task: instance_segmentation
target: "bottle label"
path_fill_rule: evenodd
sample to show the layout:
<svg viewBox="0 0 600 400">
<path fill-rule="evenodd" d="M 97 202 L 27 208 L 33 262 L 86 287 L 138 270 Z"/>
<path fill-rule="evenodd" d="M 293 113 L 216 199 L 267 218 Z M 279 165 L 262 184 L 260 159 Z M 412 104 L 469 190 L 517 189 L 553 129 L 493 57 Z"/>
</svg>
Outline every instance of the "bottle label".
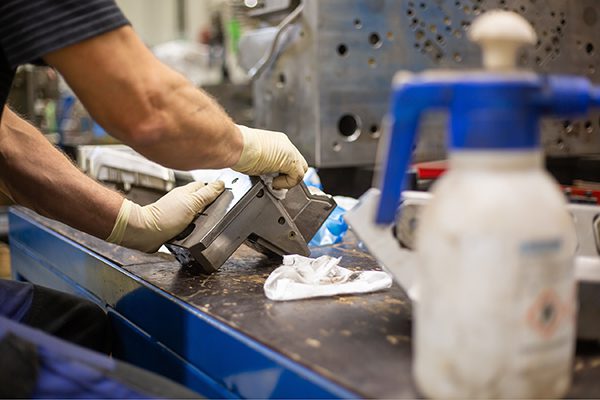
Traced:
<svg viewBox="0 0 600 400">
<path fill-rule="evenodd" d="M 565 369 L 566 362 L 571 356 L 574 343 L 576 306 L 576 290 L 573 274 L 573 258 L 564 251 L 561 238 L 523 242 L 519 249 L 519 274 L 521 278 L 517 284 L 518 325 L 521 325 L 518 345 L 518 366 L 522 373 L 535 374 L 553 375 L 558 372 L 552 369 Z"/>
</svg>

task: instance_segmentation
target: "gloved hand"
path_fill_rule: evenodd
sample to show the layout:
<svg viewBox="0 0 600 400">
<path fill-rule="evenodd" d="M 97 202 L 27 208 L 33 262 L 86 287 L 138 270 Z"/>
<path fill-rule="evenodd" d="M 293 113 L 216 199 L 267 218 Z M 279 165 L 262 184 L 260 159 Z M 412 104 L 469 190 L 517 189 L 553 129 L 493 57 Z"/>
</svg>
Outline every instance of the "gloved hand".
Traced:
<svg viewBox="0 0 600 400">
<path fill-rule="evenodd" d="M 255 129 L 237 125 L 243 135 L 244 147 L 240 159 L 232 169 L 244 174 L 257 176 L 275 173 L 281 174 L 273 179 L 273 188 L 278 189 L 288 189 L 298 184 L 303 178 L 308 168 L 308 163 L 284 133 Z"/>
<path fill-rule="evenodd" d="M 150 253 L 155 252 L 167 241 L 173 238 L 184 230 L 194 218 L 198 214 L 208 205 L 215 200 L 224 189 L 224 183 L 220 180 L 207 185 L 202 182 L 195 182 L 174 189 L 154 203 L 143 207 L 126 199 L 124 200 L 111 233 L 106 241 Z"/>
</svg>

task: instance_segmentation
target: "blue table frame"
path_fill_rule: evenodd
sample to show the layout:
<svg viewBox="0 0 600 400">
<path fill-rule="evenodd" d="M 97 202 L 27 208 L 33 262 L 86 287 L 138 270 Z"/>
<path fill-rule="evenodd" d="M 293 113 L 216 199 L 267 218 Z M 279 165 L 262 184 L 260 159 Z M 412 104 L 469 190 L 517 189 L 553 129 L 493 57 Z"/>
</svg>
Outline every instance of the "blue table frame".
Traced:
<svg viewBox="0 0 600 400">
<path fill-rule="evenodd" d="M 199 311 L 80 244 L 58 233 L 41 222 L 42 218 L 24 209 L 12 209 L 10 215 L 10 243 L 14 279 L 28 281 L 85 297 L 106 308 L 114 324 L 117 340 L 114 356 L 169 377 L 208 397 L 239 398 L 356 398 L 357 394 L 325 378 L 249 337 L 232 327 Z"/>
</svg>

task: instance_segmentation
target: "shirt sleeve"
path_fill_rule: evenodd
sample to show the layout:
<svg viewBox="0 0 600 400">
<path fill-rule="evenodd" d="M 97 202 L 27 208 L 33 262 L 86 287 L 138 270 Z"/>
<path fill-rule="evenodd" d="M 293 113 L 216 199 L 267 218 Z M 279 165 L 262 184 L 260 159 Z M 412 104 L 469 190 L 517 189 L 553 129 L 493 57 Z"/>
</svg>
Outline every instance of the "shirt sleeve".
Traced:
<svg viewBox="0 0 600 400">
<path fill-rule="evenodd" d="M 37 61 L 44 55 L 51 52 L 99 35 L 123 26 L 130 23 L 113 0 L 0 0 L 0 45 L 3 49 L 5 58 L 11 68 L 16 68 L 18 65 Z"/>
</svg>

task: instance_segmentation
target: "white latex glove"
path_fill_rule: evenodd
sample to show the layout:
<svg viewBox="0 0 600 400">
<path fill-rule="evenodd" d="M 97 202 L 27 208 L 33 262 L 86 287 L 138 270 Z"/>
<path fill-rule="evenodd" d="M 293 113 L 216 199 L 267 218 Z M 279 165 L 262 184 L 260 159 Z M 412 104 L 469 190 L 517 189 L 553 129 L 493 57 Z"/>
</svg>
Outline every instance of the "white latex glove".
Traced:
<svg viewBox="0 0 600 400">
<path fill-rule="evenodd" d="M 296 185 L 301 182 L 308 168 L 308 165 L 305 159 L 284 133 L 250 128 L 239 125 L 238 126 L 243 136 L 244 146 L 240 159 L 236 165 L 231 168 L 237 171 L 249 175 L 257 176 L 275 173 L 281 174 L 273 179 L 273 188 L 278 189 L 288 189 Z"/>
<path fill-rule="evenodd" d="M 224 184 L 221 180 L 208 184 L 201 182 L 194 182 L 174 189 L 154 203 L 143 207 L 135 203 L 125 199 L 121 207 L 111 234 L 106 241 L 150 253 L 156 252 L 163 244 L 183 231 L 204 208 L 216 199 L 224 189 Z"/>
</svg>

